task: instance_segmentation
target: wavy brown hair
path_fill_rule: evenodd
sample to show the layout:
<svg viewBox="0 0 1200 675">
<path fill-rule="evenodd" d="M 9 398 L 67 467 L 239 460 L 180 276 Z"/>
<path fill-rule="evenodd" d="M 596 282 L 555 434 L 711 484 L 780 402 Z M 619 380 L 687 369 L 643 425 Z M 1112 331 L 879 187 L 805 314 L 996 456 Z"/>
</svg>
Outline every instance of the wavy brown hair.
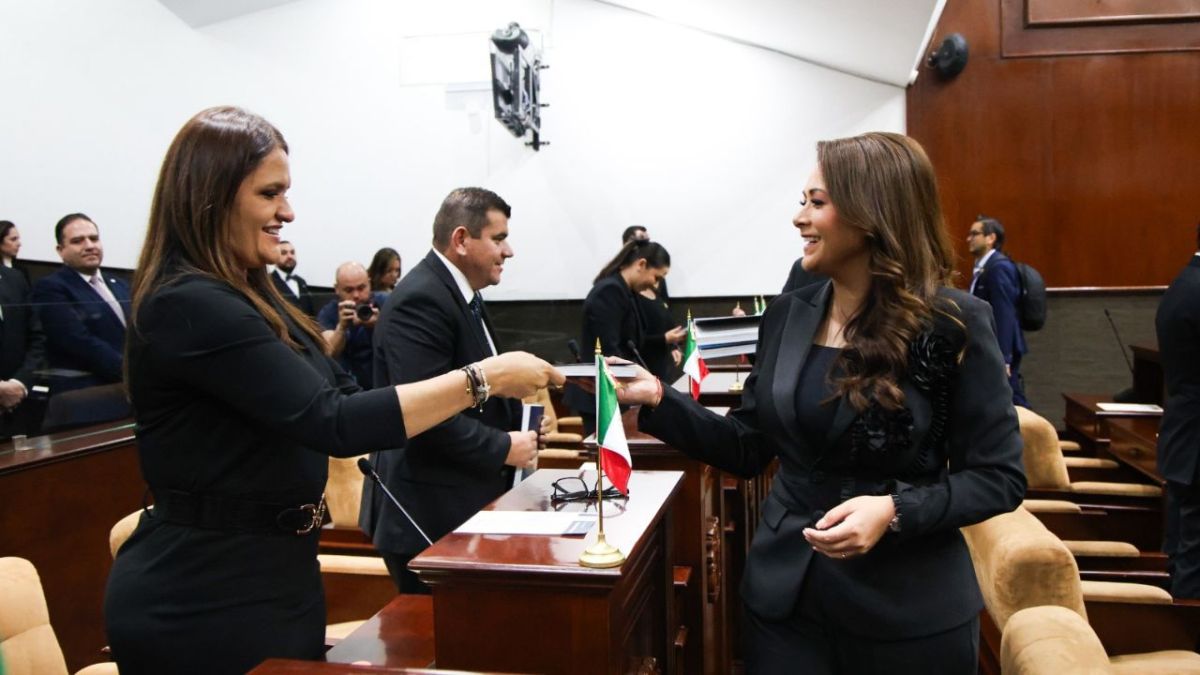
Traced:
<svg viewBox="0 0 1200 675">
<path fill-rule="evenodd" d="M 938 289 L 951 285 L 953 274 L 953 249 L 946 230 L 934 170 L 922 147 L 914 139 L 895 133 L 873 132 L 850 138 L 819 142 L 816 149 L 827 192 L 841 223 L 864 232 L 870 252 L 871 289 L 862 308 L 846 325 L 844 332 L 847 344 L 840 357 L 843 375 L 833 381 L 836 394 L 847 395 L 854 408 L 861 411 L 874 399 L 887 409 L 898 409 L 905 401 L 899 383 L 908 370 L 909 343 L 932 324 L 934 312 L 945 314 L 961 324 L 937 298 Z"/>
<path fill-rule="evenodd" d="M 270 153 L 279 148 L 288 153 L 288 145 L 279 130 L 259 116 L 236 107 L 216 107 L 201 111 L 186 123 L 173 140 L 164 159 L 153 197 L 146 237 L 132 283 L 132 326 L 137 330 L 137 316 L 143 301 L 156 289 L 185 275 L 202 275 L 226 284 L 245 296 L 280 339 L 294 349 L 301 348 L 289 335 L 281 311 L 319 345 L 323 344 L 317 324 L 281 297 L 264 268 L 244 269 L 234 255 L 230 218 L 239 187 Z"/>
</svg>

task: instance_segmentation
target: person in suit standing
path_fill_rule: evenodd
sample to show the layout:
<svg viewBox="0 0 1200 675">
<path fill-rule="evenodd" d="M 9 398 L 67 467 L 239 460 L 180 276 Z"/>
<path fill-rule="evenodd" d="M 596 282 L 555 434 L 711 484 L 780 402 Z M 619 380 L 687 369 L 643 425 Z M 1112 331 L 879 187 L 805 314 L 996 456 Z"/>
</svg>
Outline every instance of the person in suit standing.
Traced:
<svg viewBox="0 0 1200 675">
<path fill-rule="evenodd" d="M 297 263 L 295 246 L 287 240 L 279 242 L 279 261 L 270 275 L 272 281 L 285 299 L 309 316 L 315 316 L 314 304 L 307 283 L 302 277 L 294 273 Z"/>
<path fill-rule="evenodd" d="M 1004 359 L 1015 405 L 1028 407 L 1020 371 L 1022 357 L 1027 351 L 1025 339 L 1020 326 L 1018 305 L 1021 293 L 1021 284 L 1016 265 L 1001 251 L 1005 240 L 1005 232 L 1001 223 L 993 218 L 979 216 L 969 229 L 967 240 L 969 250 L 975 259 L 970 291 L 975 296 L 988 302 L 993 312 L 998 342 Z"/>
<path fill-rule="evenodd" d="M 30 407 L 22 406 L 35 382 L 35 371 L 45 368 L 45 336 L 41 329 L 39 320 L 30 303 L 31 290 L 25 277 L 20 271 L 5 265 L 0 265 L 0 438 L 7 438 L 17 434 L 26 434 L 37 426 L 38 421 L 29 418 Z"/>
<path fill-rule="evenodd" d="M 84 387 L 119 382 L 122 378 L 123 353 L 131 292 L 125 282 L 101 271 L 103 247 L 97 225 L 82 212 L 63 216 L 55 226 L 57 249 L 64 266 L 34 284 L 31 296 L 47 338 L 47 355 L 50 368 L 62 371 L 83 371 L 77 375 L 57 374 L 51 377 L 51 394 Z"/>
<path fill-rule="evenodd" d="M 374 331 L 375 384 L 408 384 L 499 353 L 500 345 L 479 291 L 500 282 L 505 262 L 514 255 L 508 240 L 511 208 L 499 195 L 480 187 L 454 189 L 444 200 L 433 222 L 433 249 L 401 280 L 384 305 Z M 374 453 L 371 459 L 377 471 L 423 531 L 435 542 L 506 491 L 512 482 L 513 467 L 531 467 L 537 456 L 537 432 L 517 431 L 521 420 L 521 400 L 494 396 L 484 404 L 454 416 L 409 441 L 403 453 Z M 407 567 L 409 561 L 428 546 L 424 539 L 372 483 L 365 483 L 359 523 L 380 551 L 400 593 L 428 593 L 427 589 Z"/>
<path fill-rule="evenodd" d="M 617 391 L 622 402 L 641 405 L 639 428 L 702 461 L 747 478 L 762 472 L 777 457 L 780 463 L 748 554 L 741 593 L 746 608 L 744 634 L 747 673 L 974 673 L 978 664 L 978 615 L 983 603 L 961 528 L 1018 507 L 1025 488 L 1018 423 L 986 304 L 951 286 L 952 250 L 944 225 L 933 169 L 920 144 L 900 134 L 871 133 L 817 144 L 818 163 L 793 222 L 805 241 L 804 268 L 831 278 L 776 298 L 763 315 L 755 367 L 746 382 L 741 405 L 727 417 L 715 414 L 643 371 Z"/>
<path fill-rule="evenodd" d="M 661 378 L 670 379 L 673 369 L 681 364 L 682 354 L 680 344 L 685 339 L 686 334 L 671 314 L 668 288 L 665 274 L 655 285 L 638 291 L 635 296 L 638 306 L 638 314 L 641 321 L 643 337 L 639 349 L 651 372 Z M 648 232 L 644 226 L 636 225 L 625 229 L 623 235 L 622 246 L 633 240 L 649 240 Z"/>
<path fill-rule="evenodd" d="M 564 378 L 546 363 L 526 353 L 502 354 L 420 382 L 364 391 L 324 352 L 318 325 L 280 297 L 265 268 L 278 259 L 279 232 L 295 218 L 288 197 L 290 174 L 287 145 L 281 133 L 266 120 L 240 109 L 225 107 L 201 111 L 182 128 L 166 153 L 152 203 L 146 238 L 134 278 L 134 298 L 128 356 L 128 391 L 134 404 L 139 464 L 154 501 L 115 557 L 105 594 L 105 624 L 112 654 L 122 673 L 243 674 L 269 658 L 323 660 L 326 613 L 317 553 L 329 456 L 351 457 L 373 449 L 402 447 L 408 439 L 489 396 L 484 381 L 496 396 L 523 396 Z"/>
<path fill-rule="evenodd" d="M 1167 482 L 1167 520 L 1164 549 L 1169 557 L 1172 595 L 1177 598 L 1200 599 L 1200 252 L 1197 252 L 1170 285 L 1159 304 L 1155 323 L 1166 386 L 1166 402 L 1157 444 L 1157 471 Z M 1197 226 L 1197 246 L 1200 250 L 1200 226 Z"/>
</svg>

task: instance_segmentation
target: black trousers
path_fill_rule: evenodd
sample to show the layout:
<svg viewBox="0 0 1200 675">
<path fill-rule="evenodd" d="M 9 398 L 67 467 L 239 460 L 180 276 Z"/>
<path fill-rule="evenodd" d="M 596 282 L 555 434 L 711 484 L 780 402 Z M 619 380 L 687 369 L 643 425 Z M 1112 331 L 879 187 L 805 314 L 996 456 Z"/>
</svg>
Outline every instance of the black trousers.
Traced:
<svg viewBox="0 0 1200 675">
<path fill-rule="evenodd" d="M 1183 599 L 1200 599 L 1200 482 L 1189 485 L 1167 482 L 1166 527 L 1164 552 L 1168 555 L 1172 597 Z"/>
<path fill-rule="evenodd" d="M 748 608 L 743 612 L 746 675 L 793 675 L 801 672 L 807 675 L 869 675 L 875 673 L 891 675 L 960 675 L 976 673 L 978 666 L 979 616 L 961 625 L 939 633 L 910 639 L 891 639 L 884 635 L 866 637 L 852 633 L 822 610 L 822 603 L 831 600 L 823 597 L 819 589 L 810 588 L 811 568 L 793 615 L 785 621 L 769 621 L 757 616 Z"/>
<path fill-rule="evenodd" d="M 391 577 L 400 594 L 431 594 L 430 587 L 422 583 L 416 574 L 407 568 L 408 564 L 416 555 L 391 553 L 383 551 L 381 554 Z"/>
<path fill-rule="evenodd" d="M 1020 373 L 1020 367 L 1023 355 L 1014 353 L 1010 369 L 1009 382 L 1013 392 L 1013 404 L 1028 408 L 1028 403 L 1024 389 L 1024 380 Z"/>
</svg>

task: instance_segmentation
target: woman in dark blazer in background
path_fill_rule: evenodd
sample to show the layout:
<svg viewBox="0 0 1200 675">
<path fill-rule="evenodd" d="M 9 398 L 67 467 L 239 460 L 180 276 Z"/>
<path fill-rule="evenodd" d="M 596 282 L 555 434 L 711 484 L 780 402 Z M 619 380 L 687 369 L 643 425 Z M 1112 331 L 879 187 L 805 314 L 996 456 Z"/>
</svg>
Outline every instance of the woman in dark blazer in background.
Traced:
<svg viewBox="0 0 1200 675">
<path fill-rule="evenodd" d="M 818 144 L 818 162 L 794 222 L 805 242 L 804 269 L 829 276 L 831 281 L 783 294 L 770 304 L 762 320 L 755 367 L 747 381 L 741 407 L 726 417 L 717 416 L 643 372 L 620 391 L 623 403 L 643 403 L 639 427 L 698 459 L 743 476 L 755 476 L 777 457 L 780 463 L 748 556 L 743 586 L 747 673 L 974 673 L 977 665 L 978 615 L 983 603 L 960 528 L 1016 508 L 1025 489 L 1019 431 L 987 304 L 951 287 L 952 257 L 931 165 L 917 142 L 898 134 L 874 133 Z"/>
<path fill-rule="evenodd" d="M 197 114 L 179 133 L 166 154 L 153 200 L 147 235 L 133 282 L 133 306 L 126 360 L 126 379 L 135 413 L 140 465 L 154 502 L 116 557 L 106 591 L 105 620 L 113 655 L 123 673 L 244 673 L 269 657 L 322 658 L 325 611 L 317 552 L 328 456 L 351 457 L 371 450 L 402 447 L 406 439 L 479 402 L 469 374 L 457 371 L 417 383 L 363 392 L 327 355 L 317 325 L 281 297 L 264 269 L 278 259 L 279 232 L 294 217 L 286 195 L 290 184 L 287 145 L 278 130 L 259 117 L 236 108 L 213 108 Z M 475 377 L 485 376 L 493 395 L 520 397 L 561 378 L 548 364 L 528 354 L 510 353 L 476 363 Z"/>
</svg>

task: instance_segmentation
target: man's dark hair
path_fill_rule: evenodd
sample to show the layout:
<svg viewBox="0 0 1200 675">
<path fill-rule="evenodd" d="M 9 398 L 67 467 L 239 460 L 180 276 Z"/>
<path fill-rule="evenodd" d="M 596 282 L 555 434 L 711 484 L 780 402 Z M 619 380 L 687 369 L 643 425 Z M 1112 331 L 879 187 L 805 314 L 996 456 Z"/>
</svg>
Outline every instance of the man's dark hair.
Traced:
<svg viewBox="0 0 1200 675">
<path fill-rule="evenodd" d="M 478 238 L 487 222 L 487 212 L 491 210 L 499 211 L 507 218 L 511 218 L 511 207 L 494 192 L 479 187 L 467 187 L 453 190 L 444 200 L 435 217 L 433 225 L 433 245 L 440 251 L 449 246 L 451 233 L 459 226 L 465 227 L 472 238 Z"/>
<path fill-rule="evenodd" d="M 646 227 L 641 225 L 632 225 L 625 229 L 622 235 L 622 244 L 626 243 L 632 239 L 634 239 L 639 232 L 646 233 Z"/>
<path fill-rule="evenodd" d="M 98 228 L 90 217 L 82 213 L 72 213 L 62 217 L 55 225 L 55 233 L 57 244 L 62 246 L 63 242 L 63 231 L 66 226 L 78 220 L 85 220 L 92 223 L 96 228 L 98 233 Z"/>
<path fill-rule="evenodd" d="M 975 219 L 982 225 L 984 236 L 995 235 L 996 238 L 994 246 L 994 250 L 1002 250 L 1005 239 L 1005 231 L 1003 226 L 997 219 L 981 215 Z"/>
</svg>

